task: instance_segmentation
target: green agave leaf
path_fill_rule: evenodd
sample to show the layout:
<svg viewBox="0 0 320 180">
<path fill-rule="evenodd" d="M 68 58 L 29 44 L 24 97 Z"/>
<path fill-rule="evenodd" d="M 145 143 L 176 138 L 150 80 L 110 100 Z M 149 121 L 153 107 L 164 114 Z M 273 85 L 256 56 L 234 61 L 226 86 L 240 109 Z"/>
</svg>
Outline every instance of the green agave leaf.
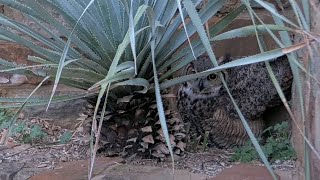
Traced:
<svg viewBox="0 0 320 180">
<path fill-rule="evenodd" d="M 118 65 L 115 70 L 116 73 L 122 71 L 126 69 L 133 68 L 135 67 L 135 63 L 131 61 L 127 61 L 125 62 L 124 62 Z"/>
<path fill-rule="evenodd" d="M 57 62 L 57 60 L 59 57 L 59 56 L 58 52 L 53 51 L 36 45 L 32 42 L 23 38 L 22 37 L 7 30 L 0 28 L 0 34 L 1 34 L 7 37 L 11 37 L 9 38 L 13 40 L 13 41 L 22 45 L 29 48 L 36 53 L 49 59 L 53 61 L 53 62 Z"/>
<path fill-rule="evenodd" d="M 311 15 L 310 17 L 310 5 L 308 0 L 302 0 L 301 3 L 303 8 L 303 12 L 304 16 L 303 16 L 305 19 L 305 21 L 308 26 L 308 28 L 306 29 L 310 30 L 310 21 L 311 23 L 310 19 Z"/>
<path fill-rule="evenodd" d="M 306 29 L 306 30 L 310 31 L 309 26 L 308 26 L 300 8 L 297 4 L 296 2 L 291 0 L 290 2 L 289 0 L 290 3 L 298 23 L 300 28 L 302 29 Z"/>
<path fill-rule="evenodd" d="M 171 50 L 171 48 L 168 48 L 168 43 L 173 37 L 177 40 L 178 38 L 175 36 L 178 31 L 179 27 L 183 22 L 182 19 L 185 19 L 187 14 L 186 13 L 185 9 L 182 9 L 182 11 L 180 11 L 178 6 L 180 2 L 176 1 L 175 2 L 171 1 L 169 1 L 167 9 L 172 9 L 168 11 L 168 16 L 170 15 L 170 17 L 163 17 L 167 20 L 165 24 L 165 22 L 161 22 L 162 24 L 167 25 L 168 25 L 165 32 L 164 33 L 156 44 L 156 51 L 155 53 L 158 57 L 159 53 L 161 55 L 168 55 L 163 52 L 164 48 Z M 183 18 L 179 17 L 175 15 L 177 10 L 180 12 L 182 12 Z M 178 34 L 181 34 L 185 41 L 181 43 L 184 43 L 187 39 L 184 32 L 183 31 Z M 202 2 L 199 0 L 198 0 L 194 3 L 197 5 Z M 209 1 L 210 5 L 212 3 L 216 3 L 216 0 L 212 1 Z M 160 61 L 160 58 L 159 60 L 156 61 Z"/>
<path fill-rule="evenodd" d="M 63 44 L 59 44 L 55 43 L 58 41 L 53 41 L 47 38 L 41 34 L 36 31 L 32 30 L 31 28 L 16 21 L 14 21 L 10 19 L 3 15 L 0 15 L 0 22 L 5 26 L 15 29 L 28 35 L 31 37 L 32 37 L 40 42 L 56 51 L 62 51 Z M 73 57 L 79 56 L 79 54 L 77 55 L 74 50 L 73 53 Z"/>
<path fill-rule="evenodd" d="M 185 34 L 187 38 L 188 44 L 190 47 L 190 49 L 194 58 L 195 60 L 196 58 L 194 54 L 193 47 L 191 45 L 190 38 L 189 38 L 190 36 L 187 29 L 186 24 L 184 20 L 184 18 L 182 9 L 181 2 L 179 0 L 175 1 L 177 2 L 179 11 L 180 12 L 179 14 L 181 18 Z M 178 49 L 176 48 L 178 47 L 174 48 L 174 49 Z M 184 40 L 183 42 L 185 42 Z M 169 53 L 168 54 L 169 56 Z"/>
<path fill-rule="evenodd" d="M 134 62 L 135 66 L 134 66 L 135 71 L 135 75 L 137 75 L 137 61 L 136 48 L 135 31 L 134 29 L 135 25 L 134 27 L 133 12 L 133 0 L 131 0 L 131 6 L 129 16 L 129 33 L 131 49 L 133 54 Z"/>
<path fill-rule="evenodd" d="M 243 27 L 231 30 L 220 34 L 210 39 L 210 41 L 217 41 L 229 39 L 245 37 L 255 34 L 256 30 L 260 32 L 260 33 L 264 33 L 268 32 L 266 29 L 266 27 L 273 31 L 285 31 L 296 32 L 296 30 L 292 29 L 287 27 L 270 24 L 265 24 L 267 25 L 256 25 L 258 26 L 252 25 Z"/>
<path fill-rule="evenodd" d="M 99 140 L 103 123 L 105 112 L 107 108 L 106 108 L 110 86 L 110 84 L 108 84 L 107 88 L 106 86 L 105 100 L 103 106 L 99 123 L 99 125 L 97 128 L 96 121 L 96 116 L 99 105 L 102 97 L 104 93 L 104 88 L 100 90 L 98 98 L 99 103 L 98 106 L 96 106 L 93 119 L 92 126 L 91 134 L 90 149 L 90 163 L 89 174 L 89 178 L 90 180 L 93 172 L 93 171 L 96 154 L 99 144 Z M 94 147 L 93 146 L 94 134 L 96 137 L 96 141 Z"/>
<path fill-rule="evenodd" d="M 50 16 L 46 10 L 42 10 L 44 6 L 37 6 L 38 7 L 37 11 L 35 11 L 26 4 L 21 4 L 21 3 L 14 0 L 1 0 L 0 2 L 5 5 L 12 8 L 22 12 L 27 16 L 30 18 L 50 24 L 58 30 L 65 36 L 67 37 L 70 33 L 71 32 L 59 22 L 51 16 Z M 74 43 L 85 52 L 90 56 L 94 58 L 99 58 L 92 52 L 93 51 L 89 48 L 81 41 L 75 36 L 73 36 L 73 43 Z M 48 6 L 55 10 L 56 10 L 65 17 L 68 17 L 63 10 L 62 12 L 60 7 L 59 8 L 50 1 L 44 0 L 42 1 L 30 1 L 30 3 L 37 4 L 37 3 L 41 3 L 45 4 L 45 6 Z M 57 37 L 55 40 L 58 41 Z M 29 47 L 31 46 L 26 46 Z"/>
<path fill-rule="evenodd" d="M 188 40 L 188 38 L 196 32 L 196 27 L 190 23 L 187 25 L 183 27 L 186 27 L 184 31 L 180 31 L 173 39 L 174 40 L 168 40 L 167 44 L 157 54 L 161 54 L 165 55 L 162 58 L 157 60 L 157 66 L 161 65 L 167 59 L 180 47 L 184 44 L 184 42 Z M 208 1 L 208 3 L 207 7 L 199 12 L 200 14 L 201 20 L 199 21 L 201 25 L 201 26 L 217 12 L 223 5 L 224 1 L 222 0 L 216 0 L 212 1 Z M 184 16 L 179 10 L 180 14 L 180 18 L 184 18 Z M 174 31 L 178 31 L 178 26 L 176 30 L 175 28 Z M 177 4 L 179 2 L 181 2 L 177 0 Z M 188 50 L 192 51 L 192 48 Z M 181 9 L 182 13 L 184 12 Z M 186 32 L 188 33 L 186 35 L 185 31 Z M 190 46 L 190 42 L 189 42 L 189 46 Z"/>
<path fill-rule="evenodd" d="M 31 56 L 29 55 L 27 60 L 37 63 L 39 63 L 44 65 L 48 64 L 52 64 L 52 62 L 48 60 L 46 60 L 42 58 L 35 56 Z M 54 64 L 57 65 L 59 64 Z"/>
<path fill-rule="evenodd" d="M 17 67 L 17 64 L 13 62 L 8 61 L 1 58 L 0 59 L 0 64 L 1 66 L 12 67 Z"/>
<path fill-rule="evenodd" d="M 60 102 L 66 100 L 70 100 L 82 98 L 86 96 L 88 96 L 92 95 L 86 92 L 78 95 L 58 95 L 53 98 L 53 102 Z M 11 97 L 0 97 L 0 103 L 23 103 L 27 97 L 9 98 Z M 49 100 L 49 97 L 30 97 L 27 103 L 42 103 L 46 104 Z"/>
<path fill-rule="evenodd" d="M 119 86 L 140 86 L 144 88 L 141 90 L 135 91 L 138 93 L 142 93 L 144 94 L 149 90 L 150 84 L 147 80 L 140 78 L 134 78 L 136 79 L 132 79 L 116 83 L 112 85 L 111 84 L 110 90 L 111 90 Z"/>
<path fill-rule="evenodd" d="M 171 156 L 172 164 L 172 168 L 174 172 L 174 159 L 173 152 L 169 136 L 168 129 L 166 124 L 166 120 L 165 116 L 164 109 L 161 96 L 157 74 L 155 59 L 155 40 L 156 39 L 152 38 L 150 44 L 151 50 L 151 54 L 153 69 L 155 89 L 155 91 L 157 106 L 159 117 L 160 122 L 165 139 L 167 145 Z M 148 8 L 146 12 L 147 12 L 148 17 L 152 32 L 151 34 L 153 38 L 155 35 L 156 28 L 155 25 L 154 13 L 152 9 L 150 8 Z"/>
<path fill-rule="evenodd" d="M 91 87 L 88 89 L 89 91 L 94 89 L 100 86 L 109 84 L 110 83 L 117 81 L 119 81 L 131 78 L 135 75 L 134 72 L 134 68 L 130 68 L 130 69 L 125 70 L 118 72 L 120 73 L 115 73 L 114 75 L 107 77 L 109 78 L 104 78 L 104 79 L 96 83 Z"/>
<path fill-rule="evenodd" d="M 292 22 L 287 18 L 277 12 L 276 8 L 269 3 L 264 2 L 260 0 L 253 0 L 256 2 L 271 13 L 275 16 L 276 16 L 285 22 L 293 26 L 294 27 L 299 29 L 299 27 L 295 24 Z"/>
<path fill-rule="evenodd" d="M 41 67 L 54 66 L 58 67 L 57 66 L 56 64 L 48 64 L 44 65 L 39 65 L 25 66 L 21 66 L 13 68 L 6 69 L 0 70 L 1 74 L 3 72 L 9 72 L 19 70 L 30 70 L 30 69 L 38 67 L 38 68 Z"/>
<path fill-rule="evenodd" d="M 174 55 L 173 55 L 171 59 L 167 60 L 164 64 L 159 67 L 159 71 L 161 71 L 167 68 L 172 65 L 174 66 L 171 68 L 177 71 L 178 70 L 185 65 L 191 62 L 194 58 L 190 59 L 190 51 L 189 47 L 186 47 L 184 48 Z M 231 23 L 232 23 L 239 14 L 245 9 L 245 5 L 242 5 L 237 8 L 231 12 L 221 20 L 213 26 L 209 28 L 209 32 L 212 36 L 220 32 Z M 201 40 L 195 39 L 191 41 L 194 51 L 199 51 L 204 50 L 204 48 L 201 42 Z M 179 64 L 175 65 L 173 64 L 177 61 L 183 57 L 185 57 L 185 58 L 182 62 L 182 59 Z M 168 71 L 166 74 L 167 77 L 171 75 L 173 71 L 173 70 L 169 73 Z M 166 78 L 165 77 L 161 77 L 161 81 Z M 195 55 L 198 57 L 197 52 Z"/>
<path fill-rule="evenodd" d="M 167 71 L 160 77 L 160 81 L 162 81 L 170 76 L 188 64 L 193 61 L 194 61 L 194 57 L 192 53 L 188 52 L 190 53 L 184 55 L 180 60 L 179 58 L 179 63 L 178 63 L 171 68 L 171 69 Z M 200 45 L 193 47 L 194 51 L 194 55 L 197 57 L 201 55 L 206 52 L 206 51 L 202 44 L 198 44 Z"/>
<path fill-rule="evenodd" d="M 48 103 L 47 110 L 48 110 L 51 101 L 54 95 L 59 82 L 60 77 L 62 73 L 63 68 L 65 64 L 64 64 L 70 44 L 71 44 L 72 36 L 75 30 L 75 29 L 83 16 L 87 10 L 91 5 L 94 1 L 95 0 L 91 0 L 87 6 L 84 10 L 81 15 L 77 21 L 77 22 L 73 28 L 69 36 L 66 44 L 62 53 L 57 71 L 55 80 L 52 91 L 50 99 Z"/>
<path fill-rule="evenodd" d="M 216 35 L 224 29 L 236 19 L 239 15 L 241 13 L 246 9 L 246 6 L 243 4 L 241 5 L 232 11 L 226 16 L 222 19 L 215 25 L 214 26 L 209 28 L 209 31 L 212 36 Z"/>
</svg>

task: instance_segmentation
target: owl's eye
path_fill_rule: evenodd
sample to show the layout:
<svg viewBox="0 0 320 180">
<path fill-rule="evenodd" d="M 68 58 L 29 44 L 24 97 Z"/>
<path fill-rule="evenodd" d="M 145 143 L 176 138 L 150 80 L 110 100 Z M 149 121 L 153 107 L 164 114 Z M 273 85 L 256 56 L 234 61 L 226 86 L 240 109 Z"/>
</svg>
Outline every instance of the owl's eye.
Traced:
<svg viewBox="0 0 320 180">
<path fill-rule="evenodd" d="M 211 75 L 207 76 L 207 78 L 210 82 L 210 80 L 215 80 L 219 77 L 215 74 L 209 74 Z"/>
</svg>

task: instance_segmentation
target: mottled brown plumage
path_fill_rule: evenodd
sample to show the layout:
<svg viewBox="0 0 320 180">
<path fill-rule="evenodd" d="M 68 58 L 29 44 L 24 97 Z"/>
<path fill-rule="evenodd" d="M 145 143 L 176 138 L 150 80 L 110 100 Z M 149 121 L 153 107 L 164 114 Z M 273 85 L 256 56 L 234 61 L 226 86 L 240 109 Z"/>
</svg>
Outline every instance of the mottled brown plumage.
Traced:
<svg viewBox="0 0 320 180">
<path fill-rule="evenodd" d="M 243 144 L 248 140 L 248 136 L 234 107 L 219 77 L 213 74 L 206 77 L 200 78 L 183 84 L 178 91 L 178 109 L 182 117 L 185 122 L 190 122 L 192 127 L 198 134 L 202 134 L 206 131 L 210 131 L 209 144 L 215 146 L 222 148 L 227 148 Z M 244 116 L 247 120 L 254 134 L 258 137 L 262 132 L 265 124 L 262 118 L 262 116 L 266 109 L 280 105 L 281 101 L 267 71 L 264 63 L 257 63 L 255 64 L 241 66 L 225 70 L 223 73 L 227 84 L 233 96 Z M 292 82 L 292 73 L 287 58 L 284 56 L 270 62 L 271 66 L 276 77 L 284 92 L 289 94 Z M 202 56 L 185 68 L 184 74 L 188 74 L 205 70 L 213 67 L 211 62 L 207 56 Z M 223 58 L 222 64 L 233 60 L 231 58 Z"/>
</svg>

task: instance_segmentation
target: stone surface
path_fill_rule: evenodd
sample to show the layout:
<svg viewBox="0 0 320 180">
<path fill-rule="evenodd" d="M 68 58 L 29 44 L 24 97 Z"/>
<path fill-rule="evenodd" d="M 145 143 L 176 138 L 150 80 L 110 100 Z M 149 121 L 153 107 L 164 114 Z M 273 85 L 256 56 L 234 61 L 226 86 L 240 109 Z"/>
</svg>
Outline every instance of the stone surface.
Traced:
<svg viewBox="0 0 320 180">
<path fill-rule="evenodd" d="M 272 176 L 271 176 L 266 167 L 249 164 L 237 164 L 239 165 L 235 165 L 230 168 L 227 168 L 225 169 L 220 173 L 215 177 L 211 179 L 213 180 L 273 180 Z M 279 178 L 278 174 L 277 177 Z"/>
<path fill-rule="evenodd" d="M 150 180 L 148 179 L 157 180 L 161 180 L 172 179 L 172 169 L 168 168 L 164 168 L 145 166 L 137 166 L 121 164 L 117 163 L 122 159 L 115 158 L 117 159 L 102 159 L 98 158 L 96 163 L 94 180 Z M 76 162 L 62 163 L 62 168 L 48 172 L 41 173 L 32 177 L 31 180 L 44 180 L 42 179 L 51 180 L 58 180 L 62 179 L 75 180 L 87 179 L 87 161 L 78 161 Z M 188 172 L 184 170 L 175 170 L 174 180 L 186 180 L 184 179 L 192 180 L 203 180 L 207 178 L 206 176 L 192 173 Z"/>
<path fill-rule="evenodd" d="M 27 61 L 28 55 L 34 55 L 34 53 L 32 53 L 32 51 L 23 46 L 19 45 L 15 43 L 4 42 L 0 42 L 0 58 L 10 61 L 13 61 L 18 64 L 29 64 L 31 63 Z"/>
<path fill-rule="evenodd" d="M 89 178 L 87 177 L 88 171 L 88 160 L 82 160 L 80 161 L 66 162 L 60 164 L 60 168 L 55 168 L 57 169 L 47 172 L 43 172 L 36 175 L 30 178 L 30 180 L 59 180 L 63 179 L 74 180 L 85 180 Z M 97 158 L 95 162 L 94 173 L 95 175 L 100 173 L 104 171 L 106 169 L 110 168 L 123 161 L 123 159 L 119 158 L 110 158 L 104 157 L 102 158 Z"/>
<path fill-rule="evenodd" d="M 297 171 L 282 171 L 279 170 L 275 172 L 280 176 L 280 180 L 299 180 L 298 174 Z"/>
<path fill-rule="evenodd" d="M 172 168 L 165 168 L 146 166 L 119 164 L 122 160 L 118 158 L 98 158 L 96 161 L 95 172 L 92 180 L 150 180 L 148 179 L 157 180 L 162 180 L 173 179 L 172 172 Z M 224 170 L 215 177 L 211 178 L 213 180 L 273 180 L 272 176 L 270 175 L 268 171 L 265 167 L 256 165 L 248 164 L 239 164 Z M 43 172 L 32 177 L 31 180 L 38 180 L 43 179 L 50 180 L 71 179 L 69 180 L 77 179 L 81 180 L 87 178 L 87 161 L 76 161 L 74 162 L 62 163 L 61 168 L 51 171 L 47 172 Z M 174 179 L 177 180 L 204 180 L 210 178 L 206 176 L 201 174 L 191 173 L 185 170 L 175 170 Z M 277 177 L 281 180 L 298 180 L 294 173 L 290 171 L 277 171 Z"/>
<path fill-rule="evenodd" d="M 25 163 L 6 163 L 0 162 L 0 180 L 10 180 L 14 179 L 14 178 L 19 171 L 23 168 L 24 164 Z"/>
<path fill-rule="evenodd" d="M 60 126 L 67 129 L 74 129 L 74 125 L 78 122 L 80 122 L 75 120 L 80 117 L 80 114 L 85 110 L 87 103 L 85 100 L 80 99 L 74 100 L 64 102 L 54 103 L 51 104 L 48 111 L 45 111 L 47 106 L 43 106 L 25 107 L 23 114 L 25 118 L 37 117 L 48 120 L 51 123 L 55 125 Z M 23 85 L 7 87 L 0 87 L 0 97 L 9 97 L 13 98 L 24 97 L 28 97 L 35 87 L 34 85 L 27 84 L 23 84 Z M 74 95 L 84 93 L 84 90 L 82 90 L 61 85 L 60 84 L 55 94 L 56 95 Z M 45 85 L 38 89 L 38 90 L 33 97 L 48 97 L 51 93 L 52 89 L 52 85 Z"/>
<path fill-rule="evenodd" d="M 46 119 L 49 122 L 60 127 L 68 129 L 75 129 L 74 125 L 80 121 L 77 121 L 77 118 L 81 117 L 78 115 L 83 113 L 87 106 L 88 102 L 82 99 L 76 99 L 78 100 L 73 100 L 64 102 L 54 103 L 51 104 L 48 111 L 46 111 L 46 106 L 38 106 L 30 107 L 26 108 L 25 112 L 25 116 L 30 117 L 37 117 L 42 119 Z"/>
<path fill-rule="evenodd" d="M 149 179 L 156 180 L 165 180 L 169 179 L 180 180 L 204 180 L 208 178 L 204 175 L 197 174 L 191 173 L 185 170 L 175 170 L 174 176 L 173 177 L 172 169 L 168 168 L 153 167 L 147 166 L 143 166 L 123 165 L 119 165 L 114 167 L 103 172 L 93 178 L 95 180 L 151 180 Z"/>
</svg>

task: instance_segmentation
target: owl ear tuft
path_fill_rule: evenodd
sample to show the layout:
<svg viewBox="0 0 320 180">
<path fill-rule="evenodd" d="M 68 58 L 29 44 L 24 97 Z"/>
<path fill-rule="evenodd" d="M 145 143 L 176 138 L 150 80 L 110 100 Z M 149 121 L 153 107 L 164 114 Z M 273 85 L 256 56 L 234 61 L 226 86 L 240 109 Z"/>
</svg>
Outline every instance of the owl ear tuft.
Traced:
<svg viewBox="0 0 320 180">
<path fill-rule="evenodd" d="M 194 72 L 194 65 L 192 62 L 190 63 L 186 66 L 184 71 L 184 75 L 193 74 Z"/>
<path fill-rule="evenodd" d="M 218 59 L 218 63 L 220 64 L 221 63 L 225 63 L 230 61 L 231 59 L 231 54 L 227 53 L 226 54 Z"/>
</svg>

